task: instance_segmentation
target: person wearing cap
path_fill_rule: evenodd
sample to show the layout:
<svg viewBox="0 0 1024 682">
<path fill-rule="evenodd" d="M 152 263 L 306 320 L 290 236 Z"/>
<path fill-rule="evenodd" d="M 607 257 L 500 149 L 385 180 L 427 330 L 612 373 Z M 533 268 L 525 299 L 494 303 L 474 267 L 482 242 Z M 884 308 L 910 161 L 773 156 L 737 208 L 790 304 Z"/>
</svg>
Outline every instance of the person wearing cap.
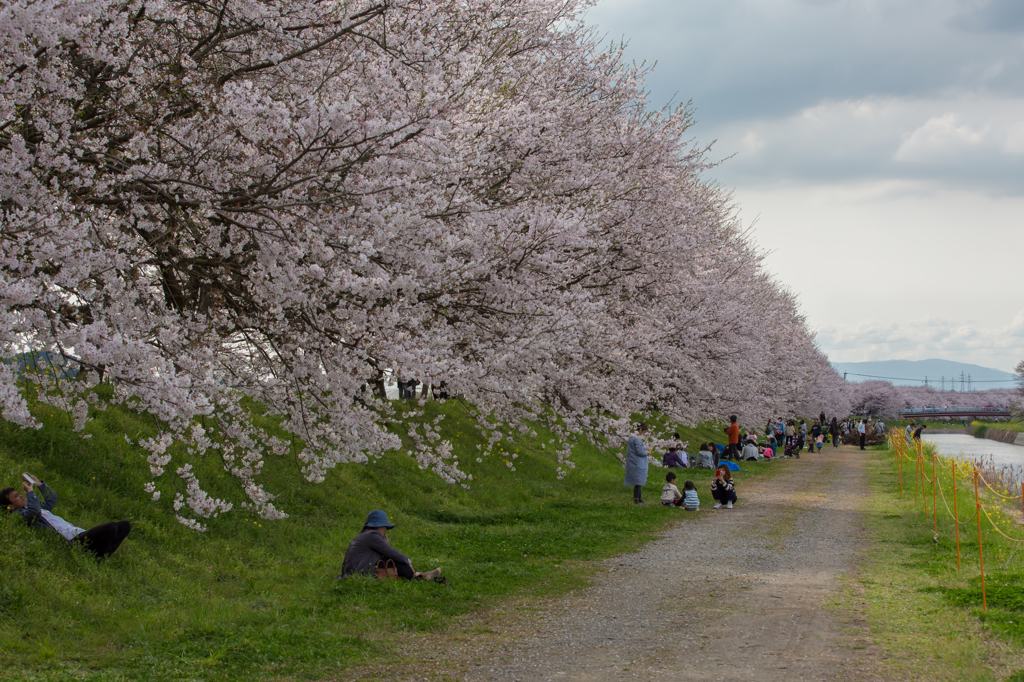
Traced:
<svg viewBox="0 0 1024 682">
<path fill-rule="evenodd" d="M 387 539 L 386 531 L 395 527 L 389 521 L 385 511 L 375 510 L 370 512 L 360 533 L 347 547 L 343 562 L 341 577 L 346 577 L 354 573 L 373 574 L 376 568 L 386 566 L 388 559 L 392 561 L 397 569 L 399 577 L 406 579 L 414 579 L 432 580 L 440 578 L 440 568 L 424 573 L 415 572 L 410 558 L 390 546 Z"/>
</svg>

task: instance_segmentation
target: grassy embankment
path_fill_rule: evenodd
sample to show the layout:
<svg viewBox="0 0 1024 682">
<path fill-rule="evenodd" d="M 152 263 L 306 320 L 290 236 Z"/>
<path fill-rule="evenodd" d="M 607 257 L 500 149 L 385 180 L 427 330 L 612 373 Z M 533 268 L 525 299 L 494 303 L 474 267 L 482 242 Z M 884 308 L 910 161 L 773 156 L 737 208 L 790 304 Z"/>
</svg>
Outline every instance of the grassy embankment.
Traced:
<svg viewBox="0 0 1024 682">
<path fill-rule="evenodd" d="M 452 401 L 426 404 L 424 420 L 443 412 L 442 435 L 451 441 L 464 469 L 476 477 L 469 490 L 447 484 L 404 454 L 390 453 L 371 465 L 339 467 L 323 485 L 305 483 L 292 456 L 267 461 L 261 480 L 291 518 L 264 522 L 237 506 L 242 498 L 213 455 L 200 463 L 196 472 L 212 494 L 237 503 L 234 512 L 209 520 L 209 531 L 198 535 L 175 522 L 170 508 L 174 492 L 169 486 L 156 504 L 141 489 L 150 476 L 142 453 L 124 440 L 154 435 L 153 421 L 116 409 L 94 414 L 86 441 L 71 432 L 68 419 L 36 404 L 45 426 L 35 432 L 0 423 L 0 485 L 15 485 L 25 470 L 47 481 L 61 496 L 55 512 L 82 527 L 120 518 L 132 519 L 133 533 L 113 558 L 99 565 L 52 533 L 28 528 L 13 513 L 0 515 L 0 663 L 11 680 L 205 680 L 314 679 L 389 655 L 388 639 L 395 633 L 442 629 L 453 618 L 511 597 L 553 594 L 577 587 L 593 561 L 638 547 L 671 520 L 694 517 L 656 504 L 664 476 L 653 468 L 645 492 L 649 506 L 633 507 L 616 457 L 582 445 L 575 450 L 576 471 L 557 482 L 550 434 L 539 428 L 537 438 L 503 442 L 479 464 L 477 445 L 484 443 L 468 406 Z M 335 580 L 345 548 L 374 507 L 386 510 L 395 524 L 390 540 L 425 570 L 439 565 L 454 584 L 376 582 L 371 579 Z M 691 444 L 722 436 L 718 428 L 678 429 Z M 706 505 L 709 471 L 680 474 L 695 481 Z M 744 477 L 766 475 L 772 464 L 744 465 Z M 516 453 L 515 473 L 506 465 Z"/>
<path fill-rule="evenodd" d="M 982 517 L 982 542 L 986 574 L 987 614 L 982 606 L 977 533 L 973 487 L 968 479 L 957 480 L 962 566 L 958 572 L 954 521 L 938 496 L 938 538 L 934 539 L 930 483 L 915 505 L 914 464 L 909 462 L 904 472 L 904 496 L 900 499 L 898 478 L 890 452 L 883 450 L 876 452 L 869 464 L 872 494 L 868 507 L 868 529 L 872 540 L 868 559 L 854 583 L 856 588 L 849 598 L 863 604 L 876 643 L 884 649 L 889 678 L 905 680 L 1001 680 L 1024 681 L 1024 546 L 1005 539 Z M 1003 508 L 994 495 L 983 495 L 983 503 L 1006 534 L 1024 541 L 1024 527 L 1019 525 L 1019 498 Z M 952 509 L 952 475 L 947 465 L 939 473 L 947 502 Z"/>
<path fill-rule="evenodd" d="M 1024 420 L 1016 419 L 1003 422 L 980 422 L 976 421 L 971 423 L 972 431 L 979 437 L 984 437 L 985 431 L 991 429 L 1020 432 L 1024 432 Z"/>
</svg>

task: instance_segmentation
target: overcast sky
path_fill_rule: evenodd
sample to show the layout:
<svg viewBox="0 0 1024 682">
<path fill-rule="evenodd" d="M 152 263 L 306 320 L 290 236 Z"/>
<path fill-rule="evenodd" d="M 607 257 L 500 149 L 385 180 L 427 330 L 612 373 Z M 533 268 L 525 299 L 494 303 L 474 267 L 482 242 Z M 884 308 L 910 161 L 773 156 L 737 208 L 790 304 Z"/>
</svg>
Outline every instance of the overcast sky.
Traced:
<svg viewBox="0 0 1024 682">
<path fill-rule="evenodd" d="M 628 41 L 627 58 L 657 64 L 647 80 L 652 105 L 691 100 L 698 124 L 691 130 L 699 143 L 715 141 L 713 156 L 725 160 L 710 176 L 732 190 L 745 224 L 754 223 L 755 240 L 772 254 L 767 261 L 780 280 L 796 292 L 820 344 L 833 361 L 942 358 L 1010 370 L 1024 357 L 1024 3 L 1018 0 L 601 0 L 587 17 L 608 39 Z"/>
</svg>

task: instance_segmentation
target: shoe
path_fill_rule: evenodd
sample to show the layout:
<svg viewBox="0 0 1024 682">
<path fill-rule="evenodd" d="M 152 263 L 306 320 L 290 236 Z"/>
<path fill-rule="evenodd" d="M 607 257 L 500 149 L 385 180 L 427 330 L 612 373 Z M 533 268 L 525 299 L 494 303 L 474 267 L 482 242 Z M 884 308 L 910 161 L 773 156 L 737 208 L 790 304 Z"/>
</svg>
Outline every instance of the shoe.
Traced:
<svg viewBox="0 0 1024 682">
<path fill-rule="evenodd" d="M 437 576 L 439 577 L 434 578 L 434 582 L 441 584 L 447 585 L 451 585 L 452 583 L 444 577 L 440 576 Z"/>
<path fill-rule="evenodd" d="M 716 509 L 720 509 L 722 506 L 723 505 L 719 502 L 714 505 L 715 510 Z"/>
<path fill-rule="evenodd" d="M 728 502 L 726 506 L 727 509 L 731 509 L 733 508 L 733 504 L 732 502 Z"/>
<path fill-rule="evenodd" d="M 440 576 L 441 572 L 441 568 L 436 568 L 431 571 L 421 574 L 419 577 L 424 580 L 434 580 Z"/>
</svg>

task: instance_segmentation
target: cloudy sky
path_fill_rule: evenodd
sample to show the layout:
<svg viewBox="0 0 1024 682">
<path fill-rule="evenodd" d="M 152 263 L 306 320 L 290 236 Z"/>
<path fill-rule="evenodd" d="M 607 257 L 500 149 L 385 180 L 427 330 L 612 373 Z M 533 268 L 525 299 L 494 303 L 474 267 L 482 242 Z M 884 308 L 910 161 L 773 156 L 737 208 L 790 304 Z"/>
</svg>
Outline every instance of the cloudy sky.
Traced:
<svg viewBox="0 0 1024 682">
<path fill-rule="evenodd" d="M 780 280 L 796 292 L 822 347 L 833 361 L 945 358 L 1012 371 L 1024 351 L 1024 0 L 601 0 L 586 19 L 610 40 L 628 40 L 627 57 L 657 65 L 647 79 L 652 104 L 691 101 L 698 121 L 692 132 L 699 143 L 715 141 L 713 157 L 725 160 L 710 175 L 733 191 L 745 225 L 753 223 L 756 242 L 772 253 L 767 262 Z"/>
</svg>

